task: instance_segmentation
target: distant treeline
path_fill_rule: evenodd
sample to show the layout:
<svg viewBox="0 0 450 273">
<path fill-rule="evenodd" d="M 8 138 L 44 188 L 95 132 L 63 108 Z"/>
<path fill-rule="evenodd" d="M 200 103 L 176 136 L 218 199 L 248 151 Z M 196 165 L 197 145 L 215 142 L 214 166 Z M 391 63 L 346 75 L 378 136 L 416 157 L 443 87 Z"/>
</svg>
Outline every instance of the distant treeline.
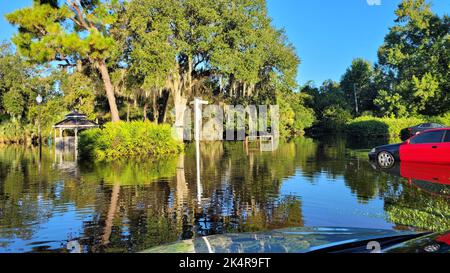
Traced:
<svg viewBox="0 0 450 273">
<path fill-rule="evenodd" d="M 310 83 L 301 88 L 301 92 L 310 96 L 305 105 L 313 108 L 318 120 L 317 126 L 322 129 L 337 130 L 344 130 L 348 122 L 354 118 L 364 116 L 366 120 L 371 120 L 366 116 L 383 117 L 387 120 L 400 118 L 405 119 L 410 118 L 410 122 L 425 121 L 430 120 L 444 122 L 450 122 L 450 19 L 448 15 L 440 17 L 432 12 L 430 4 L 423 0 L 403 0 L 395 12 L 397 17 L 394 24 L 390 29 L 378 51 L 378 61 L 374 64 L 360 58 L 355 59 L 352 64 L 343 75 L 340 82 L 326 81 L 319 88 Z"/>
<path fill-rule="evenodd" d="M 0 142 L 29 142 L 36 137 L 38 123 L 42 124 L 44 136 L 49 136 L 52 124 L 59 120 L 70 110 L 77 110 L 102 123 L 113 121 L 151 120 L 156 123 L 181 123 L 185 115 L 181 112 L 170 113 L 175 105 L 185 105 L 197 96 L 216 104 L 267 105 L 279 104 L 280 108 L 280 130 L 283 136 L 299 135 L 313 125 L 323 129 L 342 130 L 351 119 L 361 116 L 396 117 L 441 116 L 450 110 L 450 21 L 447 15 L 441 17 L 433 13 L 425 0 L 403 0 L 396 11 L 397 18 L 378 51 L 379 61 L 373 65 L 363 59 L 355 59 L 339 83 L 327 80 L 320 88 L 310 84 L 300 87 L 296 84 L 297 70 L 300 60 L 284 32 L 274 27 L 268 15 L 265 0 L 181 0 L 73 1 L 37 0 L 29 7 L 23 8 L 6 15 L 8 21 L 19 29 L 11 40 L 14 46 L 4 42 L 0 49 Z M 38 94 L 45 99 L 39 108 L 35 99 Z"/>
</svg>

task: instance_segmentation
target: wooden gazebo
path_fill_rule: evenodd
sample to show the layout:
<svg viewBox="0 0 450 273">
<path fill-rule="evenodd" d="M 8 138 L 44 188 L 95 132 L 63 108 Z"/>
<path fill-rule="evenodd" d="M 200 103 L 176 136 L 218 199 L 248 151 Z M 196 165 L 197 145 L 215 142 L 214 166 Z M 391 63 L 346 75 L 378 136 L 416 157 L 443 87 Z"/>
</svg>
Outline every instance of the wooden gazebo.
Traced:
<svg viewBox="0 0 450 273">
<path fill-rule="evenodd" d="M 73 147 L 77 148 L 78 140 L 78 131 L 99 127 L 99 125 L 94 122 L 87 119 L 86 115 L 80 113 L 75 111 L 74 111 L 69 114 L 65 116 L 65 119 L 57 123 L 53 126 L 54 130 L 55 139 L 55 143 L 56 147 L 60 148 L 69 147 Z M 74 137 L 64 137 L 63 134 L 65 130 L 70 130 L 74 131 Z M 56 135 L 59 130 L 59 137 Z"/>
</svg>

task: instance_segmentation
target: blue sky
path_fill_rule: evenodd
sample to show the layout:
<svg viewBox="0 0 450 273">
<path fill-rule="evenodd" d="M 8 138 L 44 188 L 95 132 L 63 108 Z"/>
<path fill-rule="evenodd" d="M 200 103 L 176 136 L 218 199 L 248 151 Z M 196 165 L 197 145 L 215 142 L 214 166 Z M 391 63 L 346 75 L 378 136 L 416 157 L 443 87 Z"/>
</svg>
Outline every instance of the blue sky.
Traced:
<svg viewBox="0 0 450 273">
<path fill-rule="evenodd" d="M 267 0 L 269 13 L 273 20 L 274 25 L 280 28 L 284 28 L 290 40 L 296 48 L 301 61 L 299 69 L 298 82 L 303 84 L 310 80 L 314 81 L 318 86 L 326 79 L 339 80 L 341 76 L 354 58 L 361 57 L 373 62 L 377 59 L 377 51 L 395 18 L 394 12 L 400 0 Z M 0 9 L 0 40 L 8 40 L 16 30 L 5 21 L 4 15 L 14 10 L 31 4 L 31 0 L 1 0 Z M 450 14 L 450 5 L 449 0 L 433 0 L 433 10 L 439 14 Z M 367 2 L 380 3 L 380 5 L 369 5 Z"/>
</svg>

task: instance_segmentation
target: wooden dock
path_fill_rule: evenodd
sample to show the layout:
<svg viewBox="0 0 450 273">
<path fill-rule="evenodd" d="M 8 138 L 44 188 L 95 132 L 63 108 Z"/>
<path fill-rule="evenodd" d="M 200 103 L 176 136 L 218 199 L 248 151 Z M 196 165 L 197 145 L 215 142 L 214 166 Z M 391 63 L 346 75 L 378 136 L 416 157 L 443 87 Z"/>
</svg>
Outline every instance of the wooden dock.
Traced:
<svg viewBox="0 0 450 273">
<path fill-rule="evenodd" d="M 258 151 L 262 152 L 266 151 L 266 152 L 270 151 L 274 151 L 274 139 L 273 135 L 261 135 L 259 136 L 246 136 L 245 139 L 244 143 L 244 147 L 247 153 L 250 151 Z M 256 143 L 257 145 L 257 149 L 255 149 L 251 150 L 250 145 L 252 143 Z"/>
</svg>

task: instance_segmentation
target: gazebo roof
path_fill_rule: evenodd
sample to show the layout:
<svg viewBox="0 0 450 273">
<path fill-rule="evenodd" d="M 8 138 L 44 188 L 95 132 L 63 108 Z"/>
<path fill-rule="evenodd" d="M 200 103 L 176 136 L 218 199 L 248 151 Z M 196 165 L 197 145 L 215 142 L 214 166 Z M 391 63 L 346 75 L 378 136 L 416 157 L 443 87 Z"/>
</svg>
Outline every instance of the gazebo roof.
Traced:
<svg viewBox="0 0 450 273">
<path fill-rule="evenodd" d="M 53 128 L 74 129 L 79 129 L 94 128 L 100 126 L 94 122 L 87 119 L 85 115 L 76 111 L 74 111 L 65 116 L 65 119 L 57 123 L 53 126 Z"/>
</svg>

